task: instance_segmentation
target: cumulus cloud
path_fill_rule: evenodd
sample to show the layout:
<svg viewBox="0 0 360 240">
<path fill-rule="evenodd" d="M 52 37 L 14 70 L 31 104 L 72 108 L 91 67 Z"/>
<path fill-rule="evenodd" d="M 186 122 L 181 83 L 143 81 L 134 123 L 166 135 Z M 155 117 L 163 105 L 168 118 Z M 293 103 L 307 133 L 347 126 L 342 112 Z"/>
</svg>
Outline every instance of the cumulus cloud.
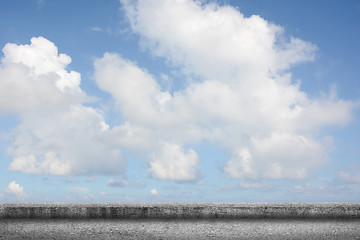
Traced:
<svg viewBox="0 0 360 240">
<path fill-rule="evenodd" d="M 12 195 L 14 195 L 19 198 L 26 198 L 28 195 L 22 190 L 24 190 L 23 187 L 16 183 L 16 181 L 11 181 L 13 182 L 10 182 L 6 190 L 6 192 Z"/>
<path fill-rule="evenodd" d="M 326 126 L 344 126 L 352 120 L 354 109 L 359 106 L 359 102 L 339 99 L 334 88 L 320 98 L 309 97 L 301 88 L 300 82 L 293 79 L 290 70 L 293 65 L 314 60 L 317 49 L 315 45 L 297 38 L 285 36 L 283 27 L 269 22 L 257 15 L 246 17 L 235 8 L 202 1 L 185 0 L 181 1 L 161 0 L 155 2 L 142 0 L 122 0 L 122 5 L 132 31 L 140 36 L 140 45 L 155 56 L 164 59 L 171 69 L 179 71 L 184 80 L 183 89 L 171 89 L 171 84 L 164 89 L 160 83 L 169 78 L 163 74 L 158 78 L 135 62 L 115 53 L 106 53 L 94 62 L 94 78 L 99 88 L 111 94 L 124 121 L 121 125 L 111 127 L 105 122 L 102 111 L 82 104 L 90 99 L 80 88 L 81 75 L 77 72 L 65 70 L 72 60 L 68 55 L 58 53 L 56 45 L 42 37 L 32 39 L 30 45 L 6 44 L 0 68 L 0 111 L 19 113 L 21 122 L 11 133 L 13 141 L 8 153 L 13 159 L 9 167 L 10 170 L 35 174 L 66 175 L 105 174 L 116 175 L 124 173 L 126 164 L 121 148 L 134 149 L 147 163 L 150 176 L 159 179 L 177 181 L 197 181 L 201 178 L 200 161 L 207 162 L 196 154 L 194 144 L 204 141 L 210 141 L 223 148 L 229 158 L 223 167 L 223 173 L 226 177 L 245 179 L 297 179 L 306 178 L 309 171 L 328 162 L 327 150 L 331 144 L 331 136 L 322 135 L 320 130 Z M 107 185 L 128 186 L 128 182 L 112 180 Z"/>
<path fill-rule="evenodd" d="M 316 47 L 310 43 L 295 38 L 285 41 L 280 36 L 285 29 L 277 25 L 270 23 L 257 15 L 247 18 L 236 9 L 230 6 L 220 6 L 215 3 L 203 4 L 199 1 L 186 0 L 182 1 L 161 0 L 156 2 L 124 0 L 122 2 L 133 30 L 141 36 L 143 46 L 150 49 L 154 55 L 164 57 L 175 65 L 180 65 L 186 71 L 202 75 L 208 78 L 226 79 L 227 81 L 234 80 L 239 77 L 245 78 L 254 74 L 259 75 L 267 75 L 269 71 L 275 75 L 278 71 L 286 69 L 293 64 L 314 59 L 314 51 Z"/>
<path fill-rule="evenodd" d="M 156 196 L 158 195 L 158 191 L 155 189 L 151 189 L 150 192 L 151 195 Z"/>
<path fill-rule="evenodd" d="M 165 143 L 162 147 L 159 153 L 153 153 L 151 156 L 149 173 L 155 178 L 170 180 L 193 180 L 198 177 L 197 166 L 199 161 L 197 155 L 194 150 L 191 149 L 186 152 L 178 145 L 173 144 Z"/>
<path fill-rule="evenodd" d="M 121 55 L 105 53 L 103 58 L 96 61 L 95 64 L 95 77 L 100 88 L 113 94 L 119 106 L 123 111 L 126 116 L 134 120 L 143 122 L 146 121 L 150 124 L 154 124 L 158 117 L 157 107 L 165 104 L 167 99 L 170 97 L 168 94 L 160 92 L 159 86 L 154 78 L 147 72 L 141 69 L 134 63 L 119 56 Z"/>
<path fill-rule="evenodd" d="M 320 136 L 319 132 L 324 126 L 345 125 L 353 119 L 353 111 L 360 103 L 337 98 L 336 89 L 330 89 L 329 93 L 319 98 L 311 98 L 301 90 L 300 82 L 293 80 L 290 70 L 293 65 L 314 60 L 317 47 L 310 43 L 294 37 L 287 38 L 282 27 L 269 22 L 259 16 L 246 17 L 233 7 L 187 0 L 181 1 L 160 0 L 155 3 L 150 1 L 132 1 L 122 0 L 122 5 L 130 24 L 131 30 L 140 36 L 140 44 L 153 54 L 166 60 L 170 67 L 181 70 L 184 79 L 189 79 L 183 89 L 172 89 L 163 90 L 158 79 L 148 71 L 140 67 L 134 62 L 114 53 L 105 53 L 103 57 L 95 61 L 95 80 L 101 89 L 111 93 L 126 121 L 123 125 L 114 128 L 118 142 L 131 148 L 143 151 L 149 164 L 149 172 L 153 178 L 172 180 L 186 180 L 198 178 L 200 174 L 198 170 L 199 158 L 193 149 L 183 149 L 184 146 L 206 140 L 215 142 L 229 154 L 229 160 L 223 167 L 224 175 L 232 178 L 251 179 L 262 178 L 269 179 L 306 178 L 309 170 L 320 166 L 328 161 L 327 152 L 331 142 L 331 136 Z"/>
<path fill-rule="evenodd" d="M 111 178 L 107 181 L 107 185 L 109 186 L 118 187 L 124 187 L 128 186 L 129 182 L 128 184 L 128 181 L 124 180 L 117 181 L 112 178 Z"/>
<path fill-rule="evenodd" d="M 102 115 L 99 112 L 92 108 L 77 105 L 71 107 L 68 111 L 64 112 L 38 114 L 26 116 L 23 122 L 13 130 L 12 134 L 13 138 L 13 143 L 7 152 L 13 159 L 9 167 L 9 170 L 35 174 L 62 175 L 113 174 L 122 174 L 126 166 L 126 162 L 119 147 L 111 144 L 105 140 L 108 131 L 108 127 L 104 122 Z"/>
<path fill-rule="evenodd" d="M 80 73 L 66 70 L 67 65 L 71 62 L 71 58 L 64 54 L 58 54 L 58 50 L 54 43 L 42 37 L 31 38 L 31 45 L 6 44 L 3 50 L 4 56 L 1 61 L 0 74 L 0 110 L 18 113 L 21 123 L 13 129 L 10 135 L 12 139 L 12 144 L 7 152 L 13 159 L 10 165 L 9 170 L 35 174 L 62 175 L 111 174 L 122 174 L 126 166 L 126 162 L 119 147 L 112 144 L 107 136 L 110 132 L 109 127 L 105 122 L 100 110 L 84 106 L 80 103 L 89 100 L 80 87 Z"/>
<path fill-rule="evenodd" d="M 191 148 L 185 153 L 181 145 L 168 142 L 175 137 L 171 134 L 179 134 L 180 132 L 174 128 L 174 121 L 178 121 L 178 126 L 183 128 L 185 132 L 181 133 L 185 136 L 188 131 L 194 131 L 195 135 L 199 128 L 191 129 L 184 128 L 183 119 L 179 116 L 177 111 L 172 113 L 167 110 L 167 102 L 171 100 L 171 96 L 169 92 L 163 92 L 154 77 L 145 70 L 141 69 L 134 63 L 121 57 L 121 55 L 106 53 L 104 57 L 95 61 L 95 79 L 101 89 L 112 93 L 117 103 L 119 109 L 129 121 L 126 122 L 122 125 L 114 127 L 112 133 L 117 142 L 123 146 L 139 151 L 144 151 L 147 155 L 146 159 L 150 165 L 149 171 L 152 177 L 161 179 L 172 180 L 195 180 L 198 176 L 198 156 Z M 192 117 L 186 113 L 189 121 Z"/>
<path fill-rule="evenodd" d="M 37 110 L 55 111 L 66 108 L 71 103 L 80 103 L 84 101 L 89 100 L 80 88 L 80 81 L 81 77 L 79 73 L 74 71 L 67 72 L 66 67 L 71 62 L 71 58 L 67 55 L 63 54 L 58 54 L 58 49 L 52 42 L 42 37 L 33 37 L 30 45 L 18 45 L 10 43 L 6 44 L 3 50 L 4 56 L 1 60 L 0 71 L 0 110 L 14 112 L 27 112 Z"/>
</svg>

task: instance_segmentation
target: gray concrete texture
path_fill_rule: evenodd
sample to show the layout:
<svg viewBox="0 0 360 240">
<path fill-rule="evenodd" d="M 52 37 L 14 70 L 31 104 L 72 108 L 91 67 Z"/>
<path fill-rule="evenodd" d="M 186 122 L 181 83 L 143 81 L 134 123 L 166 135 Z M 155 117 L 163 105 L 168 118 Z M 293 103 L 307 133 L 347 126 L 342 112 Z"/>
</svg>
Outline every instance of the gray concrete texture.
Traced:
<svg viewBox="0 0 360 240">
<path fill-rule="evenodd" d="M 334 239 L 349 240 L 360 239 L 360 219 L 344 220 L 326 220 L 314 219 L 310 220 L 298 219 L 218 219 L 205 220 L 163 219 L 164 220 L 150 219 L 123 220 L 117 219 L 4 219 L 0 220 L 0 239 L 13 240 L 24 239 L 29 240 L 52 239 L 70 239 L 74 240 L 111 239 L 133 240 L 138 239 L 150 240 L 181 239 L 181 240 L 190 239 L 202 240 L 209 239 L 250 239 L 254 240 L 267 239 L 281 240 L 298 239 L 305 240 Z"/>
<path fill-rule="evenodd" d="M 0 219 L 360 219 L 360 203 L 142 203 L 134 204 L 112 203 L 91 203 L 76 204 L 62 203 L 0 203 Z"/>
</svg>

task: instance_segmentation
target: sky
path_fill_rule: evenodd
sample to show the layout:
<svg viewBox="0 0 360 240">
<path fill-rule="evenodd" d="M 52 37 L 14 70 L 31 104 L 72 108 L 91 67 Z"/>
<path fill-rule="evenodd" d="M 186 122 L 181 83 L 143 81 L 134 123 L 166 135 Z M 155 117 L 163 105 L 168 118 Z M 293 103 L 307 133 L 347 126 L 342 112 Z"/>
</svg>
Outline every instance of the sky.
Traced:
<svg viewBox="0 0 360 240">
<path fill-rule="evenodd" d="M 360 54 L 360 1 L 311 1 L 263 0 L 215 1 L 197 0 L 90 0 L 65 1 L 45 0 L 1 0 L 0 5 L 0 162 L 0 202 L 358 202 L 360 198 L 360 71 L 358 58 Z"/>
</svg>

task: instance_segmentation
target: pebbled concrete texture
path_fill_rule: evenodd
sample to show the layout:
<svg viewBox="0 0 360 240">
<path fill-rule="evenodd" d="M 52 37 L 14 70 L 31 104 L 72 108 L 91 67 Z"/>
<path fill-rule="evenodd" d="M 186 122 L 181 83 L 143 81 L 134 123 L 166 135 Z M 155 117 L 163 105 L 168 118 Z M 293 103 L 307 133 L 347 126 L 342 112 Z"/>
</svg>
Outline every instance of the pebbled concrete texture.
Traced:
<svg viewBox="0 0 360 240">
<path fill-rule="evenodd" d="M 0 219 L 360 219 L 360 203 L 140 203 L 136 204 L 124 203 L 76 203 L 72 204 L 66 203 L 0 203 Z"/>
<path fill-rule="evenodd" d="M 215 219 L 209 220 L 198 219 L 192 220 L 178 219 L 166 220 L 148 219 L 125 220 L 113 219 L 2 219 L 0 222 L 0 239 L 12 240 L 25 239 L 29 240 L 52 239 L 69 239 L 76 240 L 85 239 L 89 240 L 94 239 L 126 239 L 130 240 L 141 239 L 147 240 L 182 239 L 194 239 L 198 240 L 213 239 L 272 239 L 276 240 L 303 239 L 312 239 L 316 240 L 323 239 L 335 239 L 348 240 L 360 239 L 360 219 L 346 220 L 325 220 L 315 219 L 311 220 L 297 219 Z"/>
</svg>

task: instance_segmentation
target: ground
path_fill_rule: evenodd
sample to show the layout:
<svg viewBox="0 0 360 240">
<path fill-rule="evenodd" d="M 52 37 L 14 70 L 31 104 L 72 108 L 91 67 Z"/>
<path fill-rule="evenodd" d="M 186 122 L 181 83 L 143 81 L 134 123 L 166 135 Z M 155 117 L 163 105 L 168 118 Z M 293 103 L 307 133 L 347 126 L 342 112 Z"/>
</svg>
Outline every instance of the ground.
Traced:
<svg viewBox="0 0 360 240">
<path fill-rule="evenodd" d="M 89 240 L 94 239 L 190 239 L 360 239 L 360 219 L 348 220 L 301 220 L 269 219 L 237 220 L 148 220 L 144 219 L 132 220 L 115 220 L 99 219 L 95 220 L 43 219 L 36 219 L 32 220 L 26 219 L 2 219 L 0 222 L 0 239 L 85 239 Z"/>
</svg>

